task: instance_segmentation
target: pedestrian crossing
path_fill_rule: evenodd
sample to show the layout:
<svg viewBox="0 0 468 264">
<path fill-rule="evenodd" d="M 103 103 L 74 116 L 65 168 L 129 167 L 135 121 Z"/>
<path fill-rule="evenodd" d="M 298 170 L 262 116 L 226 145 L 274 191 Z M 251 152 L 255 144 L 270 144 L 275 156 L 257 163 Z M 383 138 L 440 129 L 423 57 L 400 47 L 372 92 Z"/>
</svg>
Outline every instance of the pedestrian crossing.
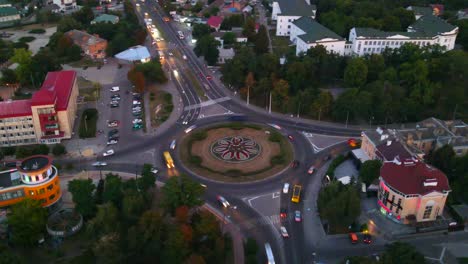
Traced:
<svg viewBox="0 0 468 264">
<path fill-rule="evenodd" d="M 265 226 L 269 225 L 280 226 L 282 222 L 286 222 L 293 219 L 294 218 L 293 214 L 289 214 L 285 219 L 281 219 L 279 215 L 264 216 L 262 217 L 249 219 L 245 221 L 244 220 L 241 224 L 244 228 L 249 229 L 253 229 L 258 227 L 259 226 Z"/>
</svg>

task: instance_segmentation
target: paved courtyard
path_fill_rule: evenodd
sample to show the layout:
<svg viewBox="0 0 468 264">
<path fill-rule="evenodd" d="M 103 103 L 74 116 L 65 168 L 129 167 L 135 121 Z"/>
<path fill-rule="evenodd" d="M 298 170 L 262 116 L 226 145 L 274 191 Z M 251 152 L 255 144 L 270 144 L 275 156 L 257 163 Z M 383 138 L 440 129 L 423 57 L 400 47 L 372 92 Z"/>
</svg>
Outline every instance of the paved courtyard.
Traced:
<svg viewBox="0 0 468 264">
<path fill-rule="evenodd" d="M 33 55 L 37 53 L 41 48 L 46 46 L 49 41 L 50 36 L 54 34 L 57 30 L 57 26 L 43 26 L 36 24 L 37 25 L 26 26 L 21 29 L 12 29 L 2 30 L 2 32 L 13 33 L 12 37 L 5 39 L 10 41 L 17 42 L 21 37 L 31 36 L 37 38 L 33 41 L 28 43 L 29 49 Z M 34 34 L 28 33 L 31 29 L 35 29 L 38 28 L 42 28 L 46 30 L 46 32 L 42 34 Z"/>
</svg>

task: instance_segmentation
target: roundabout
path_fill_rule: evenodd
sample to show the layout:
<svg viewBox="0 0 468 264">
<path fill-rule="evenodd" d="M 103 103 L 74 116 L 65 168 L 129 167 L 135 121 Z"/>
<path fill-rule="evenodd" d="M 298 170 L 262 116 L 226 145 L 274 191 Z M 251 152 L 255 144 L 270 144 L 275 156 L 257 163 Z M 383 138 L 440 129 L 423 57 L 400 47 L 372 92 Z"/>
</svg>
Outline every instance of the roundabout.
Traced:
<svg viewBox="0 0 468 264">
<path fill-rule="evenodd" d="M 288 140 L 275 129 L 263 125 L 248 123 L 223 123 L 213 126 L 208 126 L 196 129 L 182 138 L 178 153 L 181 161 L 187 170 L 201 177 L 221 182 L 235 183 L 256 181 L 268 178 L 276 175 L 288 167 L 292 160 L 293 156 L 293 152 L 292 147 Z"/>
</svg>

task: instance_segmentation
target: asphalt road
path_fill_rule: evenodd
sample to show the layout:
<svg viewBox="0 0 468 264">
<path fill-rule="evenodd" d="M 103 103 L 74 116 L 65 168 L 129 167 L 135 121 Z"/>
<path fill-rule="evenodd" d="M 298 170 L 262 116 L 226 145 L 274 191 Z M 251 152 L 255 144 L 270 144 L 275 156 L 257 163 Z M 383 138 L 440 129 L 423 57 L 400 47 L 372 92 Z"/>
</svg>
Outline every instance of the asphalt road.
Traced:
<svg viewBox="0 0 468 264">
<path fill-rule="evenodd" d="M 106 104 L 110 101 L 109 87 L 104 87 L 103 96 L 100 101 L 102 110 L 109 120 L 116 119 L 121 121 L 120 130 L 120 143 L 112 147 L 117 151 L 114 155 L 109 157 L 99 156 L 98 160 L 108 162 L 106 169 L 134 173 L 141 171 L 143 161 L 148 162 L 161 169 L 158 180 L 163 180 L 173 175 L 183 173 L 188 175 L 207 186 L 206 199 L 209 203 L 225 211 L 227 218 L 239 226 L 244 234 L 252 235 L 261 243 L 269 242 L 272 246 L 277 263 L 309 263 L 311 254 L 315 249 L 304 231 L 304 222 L 297 224 L 292 216 L 295 210 L 304 210 L 304 202 L 315 203 L 309 200 L 304 189 L 301 204 L 291 204 L 289 195 L 281 195 L 280 206 L 287 209 L 289 216 L 282 223 L 288 230 L 292 238 L 283 240 L 278 231 L 278 224 L 273 223 L 243 201 L 242 197 L 263 193 L 279 191 L 284 182 L 308 186 L 311 178 L 306 172 L 312 163 L 319 168 L 322 164 L 322 157 L 330 151 L 339 152 L 344 147 L 338 145 L 317 155 L 312 149 L 309 142 L 300 132 L 316 133 L 340 136 L 360 136 L 361 130 L 354 128 L 349 128 L 339 125 L 307 122 L 301 119 L 285 117 L 247 106 L 244 102 L 232 97 L 230 92 L 215 79 L 209 80 L 205 77 L 211 74 L 208 68 L 196 57 L 191 48 L 185 41 L 178 38 L 175 22 L 166 22 L 162 21 L 163 13 L 155 1 L 146 1 L 136 8 L 139 18 L 143 24 L 144 12 L 148 12 L 153 23 L 161 29 L 166 40 L 153 44 L 150 38 L 146 43 L 154 55 L 156 48 L 164 57 L 163 66 L 180 93 L 184 109 L 178 121 L 169 129 L 156 135 L 144 135 L 140 132 L 131 131 L 131 95 L 126 95 L 124 90 L 129 89 L 127 82 L 121 82 L 121 103 L 119 108 L 110 109 Z M 172 151 L 177 170 L 173 171 L 166 171 L 161 152 L 168 150 L 170 142 L 183 134 L 187 126 L 195 124 L 200 127 L 230 120 L 228 115 L 199 118 L 202 101 L 196 91 L 195 85 L 187 72 L 193 76 L 209 100 L 219 100 L 218 104 L 234 113 L 245 115 L 249 122 L 265 124 L 273 123 L 282 127 L 281 134 L 293 136 L 294 157 L 301 163 L 296 169 L 290 168 L 283 173 L 260 182 L 238 184 L 220 183 L 207 180 L 186 170 L 180 162 L 175 151 Z M 94 169 L 91 164 L 96 158 L 58 161 L 62 163 L 75 163 L 79 161 L 80 169 Z M 224 210 L 216 203 L 216 197 L 221 193 L 233 206 Z M 169 52 L 177 51 L 186 56 L 186 60 L 176 57 L 169 56 Z M 321 252 L 335 256 L 338 254 L 326 248 Z M 321 184 L 321 180 L 316 180 L 313 184 Z M 105 129 L 105 138 L 109 129 Z M 349 254 L 344 249 L 342 254 Z"/>
</svg>

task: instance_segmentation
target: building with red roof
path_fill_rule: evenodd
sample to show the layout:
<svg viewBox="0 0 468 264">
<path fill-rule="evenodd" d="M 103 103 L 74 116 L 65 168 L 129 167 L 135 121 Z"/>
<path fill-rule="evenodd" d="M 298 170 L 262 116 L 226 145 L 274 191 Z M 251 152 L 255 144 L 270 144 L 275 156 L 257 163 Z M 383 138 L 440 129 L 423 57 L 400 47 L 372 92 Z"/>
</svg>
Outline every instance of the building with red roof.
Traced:
<svg viewBox="0 0 468 264">
<path fill-rule="evenodd" d="M 211 16 L 207 21 L 207 23 L 210 27 L 215 29 L 217 31 L 219 30 L 221 25 L 223 21 L 223 18 L 220 16 Z"/>
<path fill-rule="evenodd" d="M 0 102 L 0 146 L 8 146 L 23 145 L 41 143 L 45 144 L 58 143 L 63 139 L 67 138 L 71 138 L 73 126 L 77 109 L 76 103 L 78 95 L 77 77 L 75 71 L 58 71 L 48 73 L 44 81 L 40 90 L 33 94 L 32 98 L 27 100 L 8 101 Z"/>
<path fill-rule="evenodd" d="M 384 162 L 380 172 L 380 178 L 378 197 L 378 203 L 380 207 L 380 211 L 393 219 L 404 223 L 434 221 L 438 216 L 442 215 L 446 200 L 448 195 L 451 190 L 446 175 L 439 170 L 414 158 L 410 158 L 401 161 L 397 160 Z"/>
</svg>

